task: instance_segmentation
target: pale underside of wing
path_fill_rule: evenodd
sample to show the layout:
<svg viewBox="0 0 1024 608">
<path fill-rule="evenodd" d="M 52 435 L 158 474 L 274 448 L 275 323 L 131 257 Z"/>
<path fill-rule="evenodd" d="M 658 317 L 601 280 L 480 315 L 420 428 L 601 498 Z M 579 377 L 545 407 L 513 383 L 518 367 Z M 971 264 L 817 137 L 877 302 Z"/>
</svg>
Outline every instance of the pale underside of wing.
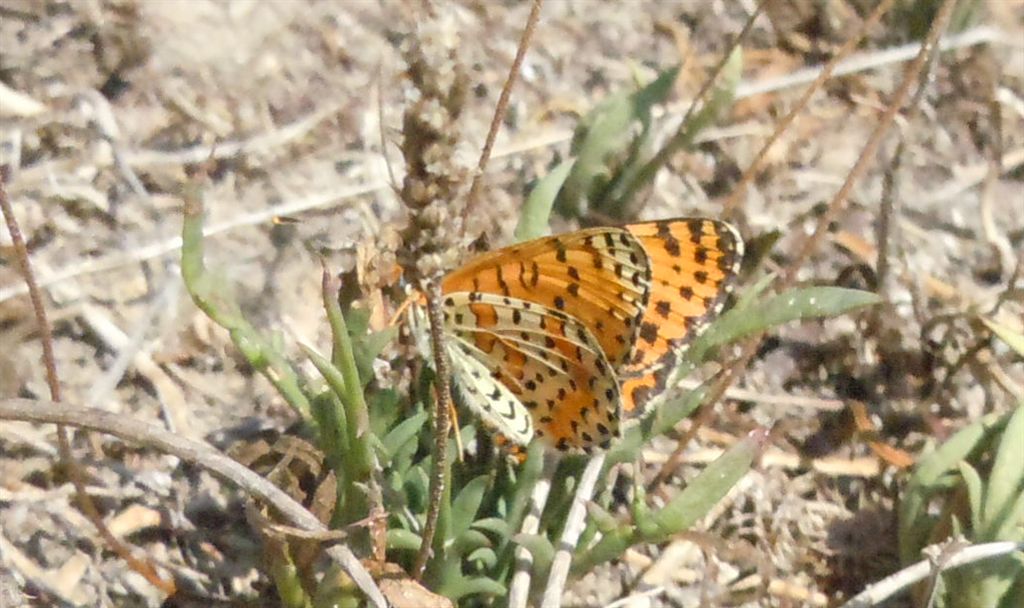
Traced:
<svg viewBox="0 0 1024 608">
<path fill-rule="evenodd" d="M 523 444 L 525 425 L 519 421 L 523 412 L 529 414 L 534 434 L 561 450 L 607 448 L 619 432 L 620 393 L 615 374 L 596 338 L 580 321 L 560 311 L 516 298 L 476 292 L 460 292 L 444 295 L 446 336 L 460 352 L 459 358 L 468 357 L 488 371 L 486 378 L 473 376 L 473 370 L 480 374 L 479 366 L 466 365 L 473 391 L 464 391 L 463 397 L 477 397 L 466 403 L 502 431 L 511 426 L 518 434 L 509 437 Z M 522 410 L 509 407 L 506 393 L 484 383 L 484 379 L 498 383 L 519 400 Z"/>
<path fill-rule="evenodd" d="M 516 395 L 492 376 L 491 371 L 478 360 L 467 345 L 456 339 L 451 339 L 446 345 L 454 379 L 454 388 L 458 401 L 469 408 L 484 421 L 485 425 L 496 430 L 517 444 L 526 445 L 533 439 L 534 435 L 532 416 Z"/>
</svg>

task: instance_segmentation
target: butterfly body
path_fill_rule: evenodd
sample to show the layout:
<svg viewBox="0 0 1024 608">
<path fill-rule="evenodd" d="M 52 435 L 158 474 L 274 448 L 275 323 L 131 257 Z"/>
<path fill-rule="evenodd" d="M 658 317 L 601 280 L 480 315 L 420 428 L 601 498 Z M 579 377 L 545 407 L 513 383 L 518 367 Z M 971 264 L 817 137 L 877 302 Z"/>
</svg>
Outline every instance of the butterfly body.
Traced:
<svg viewBox="0 0 1024 608">
<path fill-rule="evenodd" d="M 744 244 L 734 229 L 724 222 L 700 218 L 684 218 L 631 224 L 616 228 L 593 228 L 528 241 L 477 256 L 444 277 L 441 286 L 446 344 L 458 398 L 483 418 L 484 422 L 516 443 L 525 445 L 536 435 L 560 450 L 606 449 L 618 435 L 623 419 L 638 417 L 663 387 L 681 352 L 721 308 L 738 272 Z M 423 337 L 424 317 L 421 306 L 413 315 Z"/>
</svg>

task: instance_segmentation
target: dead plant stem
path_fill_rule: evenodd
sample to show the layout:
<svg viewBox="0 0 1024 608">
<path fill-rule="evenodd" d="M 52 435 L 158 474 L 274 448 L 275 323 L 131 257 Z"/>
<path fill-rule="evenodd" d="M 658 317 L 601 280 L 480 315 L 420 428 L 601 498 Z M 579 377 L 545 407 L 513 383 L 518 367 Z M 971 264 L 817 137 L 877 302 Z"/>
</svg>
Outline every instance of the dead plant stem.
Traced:
<svg viewBox="0 0 1024 608">
<path fill-rule="evenodd" d="M 533 0 L 530 12 L 507 77 L 501 90 L 478 163 L 477 170 L 469 191 L 465 213 L 466 218 L 472 217 L 483 179 L 483 174 L 489 161 L 497 135 L 506 114 L 511 91 L 520 72 L 522 64 L 536 28 L 544 0 Z"/>
<path fill-rule="evenodd" d="M 7 167 L 0 167 L 0 205 L 30 299 L 40 334 L 46 378 L 52 401 L 59 404 L 62 400 L 61 389 L 57 369 L 52 330 L 42 298 L 42 293 L 35 279 L 26 244 L 7 194 L 6 186 L 8 178 Z M 58 447 L 61 461 L 66 467 L 74 488 L 78 504 L 108 547 L 128 563 L 130 567 L 167 595 L 174 595 L 176 588 L 174 581 L 161 578 L 152 564 L 135 557 L 130 548 L 113 534 L 106 525 L 97 507 L 87 492 L 83 473 L 72 455 L 69 437 L 65 426 L 58 424 L 57 429 Z"/>
<path fill-rule="evenodd" d="M 424 290 L 426 297 L 426 308 L 430 326 L 431 343 L 436 373 L 437 398 L 434 409 L 434 456 L 431 473 L 428 508 L 422 533 L 420 548 L 415 561 L 412 574 L 417 581 L 421 579 L 431 552 L 445 487 L 447 468 L 447 445 L 451 424 L 451 395 L 450 366 L 444 346 L 443 328 L 444 324 L 440 284 L 436 281 L 430 281 Z"/>
</svg>

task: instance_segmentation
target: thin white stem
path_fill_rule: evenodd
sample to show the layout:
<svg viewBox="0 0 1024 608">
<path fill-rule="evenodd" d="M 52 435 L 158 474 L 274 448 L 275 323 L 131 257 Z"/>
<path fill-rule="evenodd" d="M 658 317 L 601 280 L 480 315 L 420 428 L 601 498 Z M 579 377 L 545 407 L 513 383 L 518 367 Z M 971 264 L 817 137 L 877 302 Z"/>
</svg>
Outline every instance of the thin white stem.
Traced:
<svg viewBox="0 0 1024 608">
<path fill-rule="evenodd" d="M 547 501 L 551 486 L 551 479 L 557 466 L 559 459 L 545 451 L 542 473 L 531 494 L 529 510 L 522 522 L 520 533 L 526 535 L 536 534 L 539 530 L 540 518 Z M 526 608 L 528 600 L 531 581 L 531 572 L 533 564 L 532 554 L 523 546 L 518 546 L 515 552 L 515 571 L 510 585 L 508 597 L 508 608 Z"/>
<path fill-rule="evenodd" d="M 606 455 L 603 451 L 590 458 L 580 479 L 557 550 L 555 554 L 541 603 L 541 608 L 558 608 L 561 604 L 561 600 L 578 540 L 585 526 L 587 511 L 587 506 L 593 495 L 597 480 L 603 467 Z"/>
<path fill-rule="evenodd" d="M 969 546 L 965 547 L 943 558 L 939 564 L 933 559 L 925 559 L 875 583 L 843 605 L 842 608 L 866 608 L 879 605 L 885 600 L 930 576 L 936 576 L 943 572 L 972 563 L 996 557 L 1005 556 L 1017 551 L 1024 551 L 1024 543 L 1005 541 Z"/>
</svg>

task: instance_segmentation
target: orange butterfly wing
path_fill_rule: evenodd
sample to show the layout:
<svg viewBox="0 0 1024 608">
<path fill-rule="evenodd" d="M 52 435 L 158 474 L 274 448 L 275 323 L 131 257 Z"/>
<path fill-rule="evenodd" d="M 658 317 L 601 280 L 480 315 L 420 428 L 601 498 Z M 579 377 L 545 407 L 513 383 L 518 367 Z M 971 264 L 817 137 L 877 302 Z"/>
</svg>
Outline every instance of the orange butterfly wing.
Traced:
<svg viewBox="0 0 1024 608">
<path fill-rule="evenodd" d="M 560 450 L 608 448 L 612 439 L 619 435 L 620 402 L 619 385 L 603 351 L 590 331 L 574 317 L 538 304 L 510 297 L 478 292 L 457 292 L 444 297 L 445 328 L 456 350 L 448 350 L 454 362 L 461 360 L 462 370 L 454 363 L 456 375 L 460 377 L 463 401 L 506 436 L 524 445 L 536 434 Z"/>
<path fill-rule="evenodd" d="M 743 241 L 732 226 L 722 221 L 699 218 L 681 218 L 626 225 L 625 229 L 639 241 L 650 261 L 651 273 L 650 289 L 646 307 L 641 318 L 631 358 L 627 364 L 618 368 L 623 397 L 623 410 L 628 415 L 638 416 L 651 398 L 662 392 L 667 375 L 676 367 L 679 355 L 721 309 L 736 280 L 743 254 Z"/>
<path fill-rule="evenodd" d="M 620 407 L 624 416 L 637 416 L 661 392 L 681 353 L 721 309 L 736 278 L 743 253 L 743 241 L 729 224 L 699 217 L 630 224 L 621 228 L 595 228 L 537 239 L 483 254 L 448 274 L 442 282 L 452 337 L 459 339 L 463 366 L 488 373 L 463 378 L 478 394 L 475 409 L 521 444 L 533 432 L 546 437 L 560 449 L 606 447 L 608 437 L 617 433 Z M 494 405 L 481 397 L 495 393 Z"/>
<path fill-rule="evenodd" d="M 585 326 L 594 335 L 609 361 L 615 366 L 627 363 L 638 334 L 650 286 L 650 266 L 644 249 L 630 233 L 620 228 L 593 228 L 570 233 L 536 239 L 483 254 L 445 276 L 442 282 L 442 293 L 469 292 L 486 293 L 522 299 L 571 315 Z"/>
</svg>

